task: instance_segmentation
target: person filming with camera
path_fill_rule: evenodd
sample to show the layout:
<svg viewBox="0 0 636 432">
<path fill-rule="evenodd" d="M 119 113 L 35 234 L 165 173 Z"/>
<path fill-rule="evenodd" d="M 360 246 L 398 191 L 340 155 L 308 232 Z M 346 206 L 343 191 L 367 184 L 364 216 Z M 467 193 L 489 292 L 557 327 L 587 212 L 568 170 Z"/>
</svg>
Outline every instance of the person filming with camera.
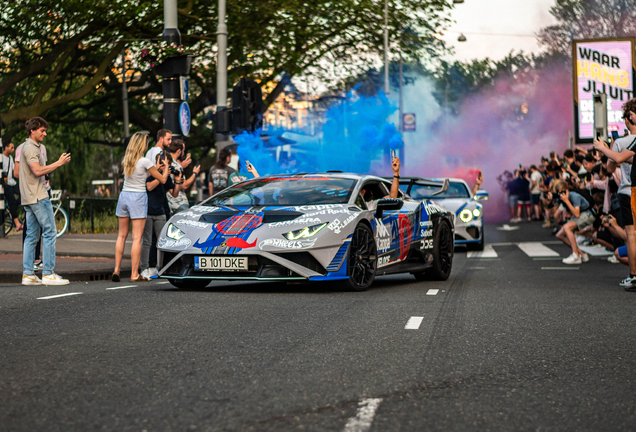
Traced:
<svg viewBox="0 0 636 432">
<path fill-rule="evenodd" d="M 583 196 L 576 192 L 569 190 L 567 182 L 562 180 L 555 183 L 554 190 L 556 197 L 565 208 L 571 215 L 572 219 L 564 224 L 562 228 L 557 232 L 556 237 L 560 239 L 563 243 L 572 248 L 572 254 L 562 261 L 566 264 L 579 264 L 590 261 L 588 255 L 578 247 L 575 236 L 575 231 L 581 230 L 594 223 L 595 216 L 589 202 Z"/>
</svg>

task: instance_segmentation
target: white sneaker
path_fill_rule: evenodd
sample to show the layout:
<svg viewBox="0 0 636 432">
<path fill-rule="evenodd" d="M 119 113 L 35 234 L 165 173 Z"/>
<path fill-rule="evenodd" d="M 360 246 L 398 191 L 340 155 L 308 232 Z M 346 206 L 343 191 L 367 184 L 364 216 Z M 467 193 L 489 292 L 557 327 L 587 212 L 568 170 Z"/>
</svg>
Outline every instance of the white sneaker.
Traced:
<svg viewBox="0 0 636 432">
<path fill-rule="evenodd" d="M 156 267 L 153 267 L 148 269 L 150 273 L 150 277 L 152 278 L 153 277 L 158 276 L 158 271 Z"/>
<path fill-rule="evenodd" d="M 150 268 L 146 268 L 148 269 L 145 269 L 139 274 L 143 277 L 147 279 L 150 279 L 151 275 L 151 271 Z M 155 270 L 156 272 L 156 269 Z"/>
<path fill-rule="evenodd" d="M 577 235 L 575 236 L 575 240 L 577 244 L 581 244 L 586 238 L 585 236 Z"/>
<path fill-rule="evenodd" d="M 23 274 L 22 279 L 22 285 L 42 285 L 42 280 L 36 275 L 31 275 Z"/>
<path fill-rule="evenodd" d="M 70 283 L 69 280 L 65 279 L 54 273 L 53 274 L 45 275 L 42 276 L 42 283 L 45 285 L 67 285 Z"/>
<path fill-rule="evenodd" d="M 582 253 L 584 254 L 580 256 L 582 262 L 585 263 L 589 262 L 589 257 L 587 253 Z"/>
<path fill-rule="evenodd" d="M 615 255 L 610 255 L 612 256 L 608 257 L 608 261 L 611 263 L 620 263 L 620 262 L 616 257 Z"/>
<path fill-rule="evenodd" d="M 575 253 L 573 253 L 569 256 L 561 261 L 565 264 L 581 264 L 582 262 L 582 260 L 580 256 Z"/>
</svg>

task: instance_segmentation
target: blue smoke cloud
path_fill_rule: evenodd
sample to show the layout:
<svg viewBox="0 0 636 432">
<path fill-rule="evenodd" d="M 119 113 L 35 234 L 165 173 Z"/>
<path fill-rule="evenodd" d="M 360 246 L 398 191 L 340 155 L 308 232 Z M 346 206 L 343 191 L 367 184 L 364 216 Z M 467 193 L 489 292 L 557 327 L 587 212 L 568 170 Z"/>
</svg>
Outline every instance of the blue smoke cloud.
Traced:
<svg viewBox="0 0 636 432">
<path fill-rule="evenodd" d="M 315 135 L 289 145 L 293 156 L 288 160 L 284 151 L 277 162 L 276 148 L 290 143 L 285 138 L 285 130 L 268 130 L 268 137 L 265 141 L 261 136 L 262 130 L 251 133 L 246 132 L 235 137 L 238 147 L 237 152 L 241 161 L 250 161 L 257 169 L 261 175 L 285 173 L 314 172 L 322 172 L 330 170 L 340 170 L 346 172 L 367 173 L 385 175 L 390 172 L 389 151 L 402 148 L 404 144 L 401 135 L 394 124 L 390 122 L 390 118 L 397 110 L 396 104 L 392 102 L 381 92 L 374 96 L 364 98 L 355 88 L 342 99 L 335 102 L 326 112 L 324 125 Z M 240 170 L 245 171 L 243 162 Z"/>
</svg>

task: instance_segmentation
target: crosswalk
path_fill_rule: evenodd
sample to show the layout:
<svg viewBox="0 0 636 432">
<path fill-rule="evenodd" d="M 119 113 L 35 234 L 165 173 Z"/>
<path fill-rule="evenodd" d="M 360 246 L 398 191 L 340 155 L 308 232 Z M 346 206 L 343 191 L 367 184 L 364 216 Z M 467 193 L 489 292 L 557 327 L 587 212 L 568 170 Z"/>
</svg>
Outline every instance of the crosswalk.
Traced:
<svg viewBox="0 0 636 432">
<path fill-rule="evenodd" d="M 559 241 L 550 241 L 548 242 L 529 242 L 507 243 L 500 243 L 486 244 L 483 251 L 471 251 L 467 253 L 467 258 L 472 259 L 494 259 L 499 258 L 499 254 L 495 248 L 500 248 L 514 246 L 518 247 L 522 251 L 529 257 L 534 258 L 552 258 L 565 257 L 571 253 L 567 247 L 567 253 L 564 248 L 558 248 L 563 251 L 563 255 L 551 247 L 557 245 L 566 246 Z M 581 250 L 591 256 L 596 256 L 600 257 L 613 255 L 613 253 L 606 250 L 604 247 L 596 245 L 597 246 L 579 246 Z"/>
</svg>

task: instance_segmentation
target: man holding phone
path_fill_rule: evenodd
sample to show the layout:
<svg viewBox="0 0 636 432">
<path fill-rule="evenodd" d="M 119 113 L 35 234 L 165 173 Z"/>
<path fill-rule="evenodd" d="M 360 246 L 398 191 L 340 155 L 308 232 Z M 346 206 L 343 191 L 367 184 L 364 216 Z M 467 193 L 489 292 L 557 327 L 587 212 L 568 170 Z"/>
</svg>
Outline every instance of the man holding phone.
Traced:
<svg viewBox="0 0 636 432">
<path fill-rule="evenodd" d="M 633 146 L 636 139 L 636 98 L 627 101 L 622 107 L 624 123 L 630 134 L 614 141 L 613 146 L 609 146 L 604 142 L 598 139 L 594 141 L 594 147 L 608 157 L 607 172 L 611 174 L 620 166 L 622 178 L 617 194 L 619 199 L 620 209 L 620 216 L 619 225 L 625 229 L 628 260 L 630 275 L 618 284 L 628 291 L 636 291 L 636 232 L 634 228 L 634 210 L 636 206 L 633 200 L 635 196 L 633 187 L 634 183 L 633 177 L 636 173 L 632 168 L 633 151 L 628 149 Z"/>
<path fill-rule="evenodd" d="M 65 285 L 70 282 L 54 273 L 55 261 L 56 226 L 51 202 L 45 184 L 45 176 L 62 166 L 70 162 L 71 156 L 66 153 L 62 154 L 57 162 L 47 166 L 40 150 L 41 143 L 47 135 L 48 123 L 42 118 L 36 117 L 27 121 L 25 125 L 28 137 L 24 144 L 20 157 L 20 183 L 21 202 L 26 213 L 27 229 L 26 237 L 23 248 L 23 285 Z M 34 273 L 35 247 L 41 230 L 43 239 L 43 271 L 41 281 Z"/>
</svg>

